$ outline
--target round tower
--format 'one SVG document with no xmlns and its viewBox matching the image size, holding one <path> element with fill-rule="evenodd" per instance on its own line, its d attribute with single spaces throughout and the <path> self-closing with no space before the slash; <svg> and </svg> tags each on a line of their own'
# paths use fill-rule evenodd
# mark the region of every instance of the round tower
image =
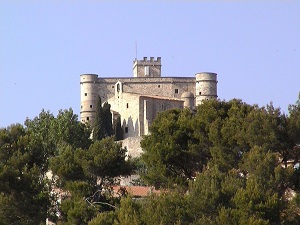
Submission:
<svg viewBox="0 0 300 225">
<path fill-rule="evenodd" d="M 187 108 L 193 109 L 194 107 L 194 100 L 195 100 L 194 96 L 192 92 L 184 92 L 181 97 L 182 100 L 184 100 L 184 107 Z"/>
<path fill-rule="evenodd" d="M 215 99 L 218 97 L 217 94 L 217 75 L 216 73 L 204 72 L 202 73 L 197 73 L 196 76 L 196 105 L 200 105 L 201 104 L 203 100 Z"/>
<path fill-rule="evenodd" d="M 97 98 L 97 85 L 98 75 L 96 74 L 83 74 L 81 75 L 80 76 L 80 88 L 81 104 L 81 108 L 80 112 L 81 122 L 86 123 L 93 123 L 95 118 L 95 113 Z"/>
</svg>

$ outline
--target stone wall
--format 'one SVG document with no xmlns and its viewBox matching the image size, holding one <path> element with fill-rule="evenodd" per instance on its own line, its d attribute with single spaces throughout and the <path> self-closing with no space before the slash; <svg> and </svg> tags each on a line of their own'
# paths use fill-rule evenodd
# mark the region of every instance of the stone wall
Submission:
<svg viewBox="0 0 300 225">
<path fill-rule="evenodd" d="M 150 95 L 168 97 L 179 97 L 180 99 L 181 94 L 187 91 L 191 92 L 195 95 L 195 77 L 178 77 L 174 78 L 170 77 L 161 78 L 143 77 L 138 77 L 136 78 L 98 78 L 97 85 L 99 88 L 99 94 L 103 99 L 110 98 L 114 94 L 117 81 L 121 82 L 123 85 L 123 92 L 134 93 L 142 95 Z M 179 90 L 175 93 L 175 89 Z"/>
<path fill-rule="evenodd" d="M 140 143 L 142 139 L 142 136 L 139 136 L 135 137 L 129 137 L 121 141 L 122 143 L 122 147 L 126 147 L 128 151 L 128 155 L 134 158 L 140 156 L 142 152 L 142 147 L 141 149 Z"/>
</svg>

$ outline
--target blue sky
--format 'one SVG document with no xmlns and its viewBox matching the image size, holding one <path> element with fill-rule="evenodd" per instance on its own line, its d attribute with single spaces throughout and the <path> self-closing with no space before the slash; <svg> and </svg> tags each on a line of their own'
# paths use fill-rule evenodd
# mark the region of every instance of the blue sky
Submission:
<svg viewBox="0 0 300 225">
<path fill-rule="evenodd" d="M 287 113 L 288 105 L 296 102 L 300 88 L 300 1 L 212 1 L 102 1 L 98 0 L 78 1 L 16 1 L 0 0 L 0 127 L 6 127 L 13 123 L 23 123 L 27 117 L 34 118 L 44 109 L 57 115 L 59 109 L 72 108 L 79 116 L 80 108 L 80 90 L 79 79 L 81 73 L 95 73 L 103 77 L 132 76 L 132 63 L 136 55 L 135 44 L 137 42 L 137 56 L 140 60 L 144 56 L 162 57 L 162 76 L 193 76 L 199 72 L 216 72 L 218 76 L 218 94 L 220 99 L 229 100 L 236 97 L 250 104 L 266 105 L 272 101 L 275 107 L 279 107 Z"/>
</svg>

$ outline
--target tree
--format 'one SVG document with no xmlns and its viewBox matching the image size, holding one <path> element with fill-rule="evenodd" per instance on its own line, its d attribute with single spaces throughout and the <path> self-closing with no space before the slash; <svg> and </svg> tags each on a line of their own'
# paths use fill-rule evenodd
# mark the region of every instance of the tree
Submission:
<svg viewBox="0 0 300 225">
<path fill-rule="evenodd" d="M 115 141 L 118 141 L 123 139 L 123 131 L 121 125 L 121 119 L 119 115 L 116 120 L 114 129 Z"/>
<path fill-rule="evenodd" d="M 49 192 L 46 180 L 44 178 L 47 165 L 43 150 L 43 143 L 33 138 L 32 134 L 26 131 L 22 125 L 17 124 L 0 130 L 0 221 L 4 224 L 37 224 L 45 222 L 47 215 L 47 211 L 49 204 Z"/>
<path fill-rule="evenodd" d="M 76 148 L 88 148 L 92 141 L 89 138 L 91 133 L 90 128 L 78 121 L 78 115 L 74 114 L 71 108 L 67 110 L 60 110 L 56 118 L 55 116 L 48 111 L 43 110 L 39 115 L 33 119 L 27 119 L 25 122 L 26 130 L 31 133 L 36 140 L 40 140 L 43 144 L 43 148 L 44 154 L 50 157 L 58 154 L 58 146 L 68 144 Z"/>
<path fill-rule="evenodd" d="M 102 107 L 103 113 L 104 130 L 104 137 L 109 137 L 113 135 L 114 135 L 112 121 L 112 114 L 110 108 L 111 107 L 109 103 L 108 105 L 108 102 L 105 102 L 103 105 L 103 109 Z"/>
<path fill-rule="evenodd" d="M 125 160 L 126 156 L 126 149 L 122 148 L 121 143 L 114 143 L 114 137 L 110 137 L 95 142 L 87 149 L 75 148 L 69 145 L 61 147 L 59 155 L 51 159 L 50 164 L 54 174 L 59 177 L 56 183 L 58 185 L 70 194 L 69 197 L 62 201 L 61 208 L 61 220 L 73 224 L 87 224 L 97 213 L 101 212 L 114 210 L 119 199 L 112 196 L 111 190 L 111 186 L 114 182 L 117 176 L 130 174 L 131 170 L 131 162 Z"/>
<path fill-rule="evenodd" d="M 289 105 L 289 117 L 288 121 L 289 125 L 289 134 L 294 142 L 295 143 L 299 145 L 300 143 L 300 91 L 299 94 L 298 99 L 295 104 L 291 105 Z"/>
<path fill-rule="evenodd" d="M 93 139 L 94 141 L 104 139 L 102 138 L 113 136 L 112 115 L 110 111 L 110 104 L 109 104 L 106 102 L 105 102 L 102 107 L 102 102 L 100 97 L 99 95 L 97 101 L 96 106 L 96 110 L 95 121 L 93 125 L 92 123 L 93 131 Z"/>
<path fill-rule="evenodd" d="M 201 171 L 208 157 L 206 152 L 199 148 L 199 141 L 193 137 L 194 130 L 191 127 L 192 113 L 188 110 L 182 111 L 178 109 L 174 109 L 172 110 L 163 112 L 159 114 L 153 122 L 150 128 L 150 135 L 144 137 L 141 143 L 144 152 L 142 155 L 142 159 L 145 163 L 147 172 L 141 175 L 147 183 L 159 187 L 170 187 L 175 184 L 178 185 L 187 186 L 187 182 L 194 177 L 196 172 Z"/>
<path fill-rule="evenodd" d="M 100 188 L 104 182 L 108 181 L 112 178 L 122 175 L 126 175 L 130 173 L 131 169 L 130 162 L 125 160 L 126 156 L 126 149 L 122 148 L 121 143 L 115 143 L 113 137 L 108 137 L 110 138 L 105 138 L 92 144 L 86 152 L 82 159 L 82 167 L 86 176 L 90 176 L 95 180 L 100 180 Z"/>
<path fill-rule="evenodd" d="M 96 103 L 96 107 L 95 120 L 93 125 L 92 123 L 93 131 L 93 139 L 94 141 L 103 139 L 104 137 L 104 122 L 103 113 L 102 102 L 100 97 L 99 95 Z"/>
</svg>

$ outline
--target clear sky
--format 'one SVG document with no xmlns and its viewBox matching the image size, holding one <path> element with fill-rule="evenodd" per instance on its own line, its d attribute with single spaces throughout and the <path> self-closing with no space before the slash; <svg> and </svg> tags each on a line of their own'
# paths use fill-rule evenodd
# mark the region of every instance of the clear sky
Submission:
<svg viewBox="0 0 300 225">
<path fill-rule="evenodd" d="M 300 1 L 214 1 L 102 1 L 98 0 L 76 1 L 34 1 L 0 0 L 0 127 L 5 127 L 14 123 L 23 123 L 27 117 L 34 118 L 44 109 L 57 115 L 59 109 L 72 108 L 79 116 L 80 108 L 80 73 L 95 73 L 103 77 L 123 76 L 132 77 L 132 63 L 136 55 L 136 42 L 137 44 L 137 56 L 140 60 L 145 56 L 162 57 L 162 76 L 193 76 L 199 72 L 214 72 L 218 74 L 218 97 L 227 100 L 238 98 L 250 104 L 266 105 L 272 101 L 275 107 L 279 107 L 286 113 L 289 104 L 295 104 L 300 90 Z"/>
</svg>

